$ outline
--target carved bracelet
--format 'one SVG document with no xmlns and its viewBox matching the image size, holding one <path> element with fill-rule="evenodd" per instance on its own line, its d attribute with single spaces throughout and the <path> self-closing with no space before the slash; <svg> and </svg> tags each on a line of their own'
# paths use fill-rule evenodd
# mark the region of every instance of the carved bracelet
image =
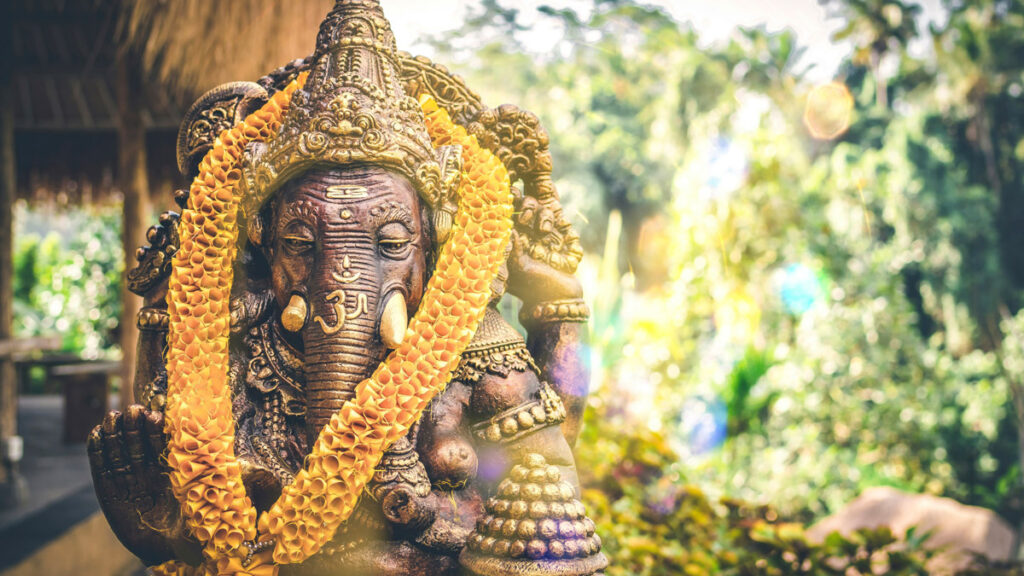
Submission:
<svg viewBox="0 0 1024 576">
<path fill-rule="evenodd" d="M 479 439 L 495 443 L 508 443 L 546 427 L 558 424 L 564 421 L 567 415 L 566 409 L 558 395 L 545 381 L 540 388 L 540 398 L 523 404 L 503 412 L 485 421 L 473 426 L 471 430 Z"/>
<path fill-rule="evenodd" d="M 521 323 L 525 325 L 534 325 L 543 323 L 566 322 L 584 323 L 589 319 L 589 309 L 585 301 L 581 299 L 565 299 L 539 303 L 531 306 L 524 306 L 519 315 Z"/>
</svg>

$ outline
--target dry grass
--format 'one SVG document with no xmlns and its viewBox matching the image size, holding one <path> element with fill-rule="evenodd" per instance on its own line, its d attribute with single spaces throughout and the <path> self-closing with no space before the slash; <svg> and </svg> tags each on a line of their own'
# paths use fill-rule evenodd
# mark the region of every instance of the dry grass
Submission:
<svg viewBox="0 0 1024 576">
<path fill-rule="evenodd" d="M 166 85 L 191 93 L 198 93 L 225 82 L 239 80 L 253 80 L 294 59 L 305 57 L 312 52 L 319 23 L 331 8 L 332 2 L 327 0 L 128 0 L 120 23 L 129 41 L 140 46 L 144 66 Z"/>
</svg>

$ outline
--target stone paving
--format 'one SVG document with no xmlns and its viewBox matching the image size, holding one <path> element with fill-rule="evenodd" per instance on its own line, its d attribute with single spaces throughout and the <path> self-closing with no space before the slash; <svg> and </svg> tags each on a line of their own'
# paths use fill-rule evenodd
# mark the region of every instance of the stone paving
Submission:
<svg viewBox="0 0 1024 576">
<path fill-rule="evenodd" d="M 24 441 L 24 456 L 19 468 L 28 488 L 27 499 L 14 508 L 0 510 L 0 576 L 30 574 L 55 576 L 52 560 L 67 553 L 87 556 L 90 552 L 102 554 L 111 559 L 110 566 L 123 565 L 113 560 L 129 556 L 112 535 L 101 516 L 92 487 L 87 455 L 84 442 L 68 444 L 62 442 L 63 400 L 60 395 L 20 396 L 18 411 L 18 430 Z M 117 576 L 146 574 L 136 560 L 133 568 L 102 570 L 96 564 L 90 573 L 99 576 Z M 118 402 L 115 396 L 111 401 L 112 407 Z M 85 526 L 88 533 L 81 533 Z"/>
<path fill-rule="evenodd" d="M 24 396 L 19 398 L 18 417 L 18 430 L 24 441 L 24 456 L 21 466 L 21 472 L 28 485 L 28 500 L 13 509 L 0 510 L 0 531 L 38 512 L 47 506 L 91 484 L 89 468 L 84 443 L 63 444 L 62 437 L 63 402 L 60 395 Z"/>
</svg>

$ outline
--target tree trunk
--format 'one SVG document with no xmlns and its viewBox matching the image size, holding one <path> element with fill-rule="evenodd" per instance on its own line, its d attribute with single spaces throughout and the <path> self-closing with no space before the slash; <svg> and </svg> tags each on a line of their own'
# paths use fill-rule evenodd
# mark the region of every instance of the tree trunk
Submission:
<svg viewBox="0 0 1024 576">
<path fill-rule="evenodd" d="M 119 113 L 118 144 L 119 164 L 118 181 L 124 198 L 123 209 L 122 236 L 125 264 L 121 290 L 123 306 L 120 325 L 120 341 L 123 357 L 120 398 L 123 408 L 134 402 L 133 383 L 136 359 L 136 347 L 138 338 L 137 315 L 141 307 L 141 298 L 129 291 L 127 287 L 127 273 L 135 264 L 134 253 L 144 242 L 149 209 L 145 140 L 145 128 L 140 114 L 143 100 L 141 70 L 139 60 L 135 54 L 127 51 L 119 57 L 117 67 L 117 94 Z"/>
</svg>

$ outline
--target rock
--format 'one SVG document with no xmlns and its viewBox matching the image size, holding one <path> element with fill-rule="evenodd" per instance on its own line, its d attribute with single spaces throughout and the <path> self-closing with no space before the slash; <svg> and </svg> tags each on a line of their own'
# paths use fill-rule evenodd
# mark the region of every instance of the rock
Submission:
<svg viewBox="0 0 1024 576">
<path fill-rule="evenodd" d="M 869 488 L 839 512 L 822 520 L 808 530 L 807 537 L 818 543 L 835 530 L 846 535 L 858 529 L 888 526 L 896 536 L 902 536 L 911 526 L 917 526 L 918 533 L 933 531 L 925 545 L 930 548 L 944 548 L 943 552 L 929 563 L 929 571 L 933 574 L 951 574 L 968 565 L 974 553 L 981 553 L 993 560 L 1005 560 L 1010 557 L 1014 539 L 1014 530 L 992 510 L 960 504 L 952 499 L 904 492 L 888 487 Z"/>
</svg>

